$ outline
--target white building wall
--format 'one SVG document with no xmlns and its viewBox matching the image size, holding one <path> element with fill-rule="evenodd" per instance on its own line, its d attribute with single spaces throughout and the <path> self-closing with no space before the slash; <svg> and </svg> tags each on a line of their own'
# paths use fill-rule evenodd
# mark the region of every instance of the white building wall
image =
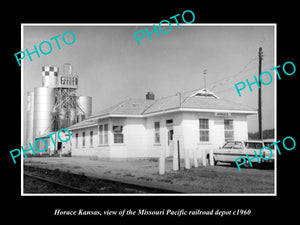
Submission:
<svg viewBox="0 0 300 225">
<path fill-rule="evenodd" d="M 233 126 L 234 126 L 234 139 L 237 140 L 247 140 L 248 138 L 248 126 L 247 117 L 244 115 L 235 114 L 234 117 L 235 118 Z"/>
<path fill-rule="evenodd" d="M 162 128 L 163 121 L 162 117 L 158 116 L 154 116 L 156 117 L 152 117 L 146 118 L 146 128 L 147 140 L 146 142 L 147 146 L 146 151 L 146 155 L 149 157 L 154 157 L 158 158 L 159 157 L 159 153 L 162 148 L 165 148 L 166 144 L 164 140 L 166 138 L 164 134 L 164 130 Z M 155 143 L 155 134 L 154 123 L 156 122 L 160 122 L 160 143 Z"/>
<path fill-rule="evenodd" d="M 232 114 L 227 117 L 217 117 L 214 113 L 204 112 L 178 112 L 144 118 L 112 118 L 98 121 L 98 124 L 108 123 L 108 145 L 100 145 L 99 140 L 99 125 L 78 129 L 72 131 L 72 156 L 96 156 L 100 158 L 104 158 L 108 157 L 115 158 L 146 157 L 153 157 L 158 158 L 161 150 L 165 151 L 166 156 L 172 156 L 174 147 L 177 148 L 177 140 L 179 140 L 180 146 L 180 155 L 183 159 L 185 149 L 188 149 L 190 158 L 192 158 L 194 149 L 197 151 L 198 158 L 202 158 L 202 151 L 209 152 L 210 149 L 215 149 L 225 144 L 224 119 L 233 119 L 234 140 L 244 140 L 248 138 L 247 116 L 243 114 Z M 199 125 L 199 118 L 209 119 L 209 143 L 200 142 Z M 123 125 L 124 143 L 114 143 L 114 138 L 112 129 L 113 125 Z M 168 141 L 166 120 L 173 119 L 173 128 L 174 134 L 173 136 L 174 144 L 173 148 L 168 147 Z M 160 143 L 155 143 L 154 122 L 160 122 Z M 93 146 L 90 146 L 90 131 L 93 130 Z M 83 130 L 85 133 L 85 147 L 82 146 L 82 136 Z M 76 148 L 76 133 L 78 133 L 78 148 Z"/>
<path fill-rule="evenodd" d="M 99 147 L 99 143 L 98 126 L 93 126 L 95 127 L 90 127 L 82 128 L 75 130 L 72 131 L 72 140 L 71 138 L 72 144 L 72 148 L 71 153 L 72 151 L 72 156 L 90 156 L 107 157 L 107 151 L 103 151 L 103 148 Z M 91 146 L 90 137 L 90 131 L 93 131 L 93 142 Z M 83 132 L 85 132 L 85 146 L 83 146 Z M 78 134 L 78 145 L 76 148 L 76 134 Z"/>
<path fill-rule="evenodd" d="M 154 157 L 158 158 L 159 154 L 162 149 L 167 152 L 166 153 L 166 157 L 174 155 L 173 154 L 173 148 L 169 147 L 168 146 L 168 133 L 166 122 L 166 120 L 173 120 L 173 127 L 174 133 L 173 138 L 175 145 L 176 143 L 175 139 L 176 140 L 180 140 L 180 144 L 183 140 L 183 136 L 182 117 L 182 113 L 172 113 L 168 114 L 160 115 L 146 118 L 147 140 L 147 154 L 145 154 L 149 157 Z M 156 122 L 160 122 L 160 143 L 155 143 L 155 136 L 154 123 Z"/>
<path fill-rule="evenodd" d="M 147 157 L 146 152 L 147 144 L 147 140 L 145 124 L 145 118 L 110 118 L 110 129 L 111 131 L 109 136 L 110 142 L 111 147 L 110 148 L 109 156 L 118 158 L 143 157 Z M 114 143 L 114 138 L 112 128 L 115 125 L 123 125 L 123 133 L 124 143 Z"/>
<path fill-rule="evenodd" d="M 215 113 L 203 112 L 204 113 L 198 112 L 184 112 L 182 124 L 184 136 L 183 148 L 188 149 L 190 158 L 192 158 L 193 154 L 193 150 L 196 149 L 197 154 L 198 158 L 202 158 L 202 150 L 208 153 L 210 149 L 215 149 L 221 147 L 225 142 L 225 138 L 224 119 L 229 119 L 233 120 L 234 134 L 234 140 L 245 140 L 248 136 L 247 119 L 246 115 L 242 114 L 232 114 L 227 117 L 219 117 L 215 116 Z M 209 142 L 200 142 L 199 119 L 209 119 Z"/>
</svg>

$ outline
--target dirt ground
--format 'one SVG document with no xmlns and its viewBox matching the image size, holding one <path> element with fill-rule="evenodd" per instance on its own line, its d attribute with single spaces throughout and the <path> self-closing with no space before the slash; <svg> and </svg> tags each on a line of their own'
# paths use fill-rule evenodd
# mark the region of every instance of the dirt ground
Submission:
<svg viewBox="0 0 300 225">
<path fill-rule="evenodd" d="M 203 194 L 207 193 L 222 194 L 274 194 L 274 169 L 244 168 L 239 172 L 237 168 L 225 164 L 221 165 L 204 167 L 200 164 L 198 168 L 193 167 L 189 170 L 182 168 L 184 166 L 182 162 L 180 171 L 172 171 L 172 159 L 167 159 L 166 164 L 166 172 L 163 176 L 158 174 L 158 164 L 157 160 L 151 159 L 105 159 L 95 160 L 91 158 L 65 157 L 60 158 L 56 157 L 36 157 L 32 158 L 24 159 L 24 164 L 30 166 L 37 166 L 43 168 L 53 169 L 58 169 L 72 173 L 79 174 L 83 174 L 87 176 L 102 178 L 139 184 L 168 189 L 188 193 L 199 193 Z"/>
</svg>

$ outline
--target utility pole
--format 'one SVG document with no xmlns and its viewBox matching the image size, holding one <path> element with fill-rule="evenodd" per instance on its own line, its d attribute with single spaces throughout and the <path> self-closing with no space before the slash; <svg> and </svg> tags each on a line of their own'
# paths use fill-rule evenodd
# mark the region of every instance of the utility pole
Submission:
<svg viewBox="0 0 300 225">
<path fill-rule="evenodd" d="M 258 88 L 258 117 L 259 133 L 259 139 L 261 140 L 263 139 L 262 122 L 262 107 L 261 90 L 262 92 L 261 82 L 259 78 L 259 87 L 261 88 Z M 261 71 L 262 62 L 263 56 L 262 47 L 260 47 L 259 50 L 259 63 L 258 74 L 260 77 Z"/>
</svg>

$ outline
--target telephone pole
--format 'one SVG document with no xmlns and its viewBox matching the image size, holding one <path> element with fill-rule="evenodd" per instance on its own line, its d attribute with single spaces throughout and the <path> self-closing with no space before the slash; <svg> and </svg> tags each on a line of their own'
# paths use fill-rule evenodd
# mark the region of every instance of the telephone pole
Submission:
<svg viewBox="0 0 300 225">
<path fill-rule="evenodd" d="M 262 122 L 262 106 L 261 91 L 262 87 L 261 86 L 261 82 L 259 78 L 259 87 L 261 88 L 258 88 L 258 117 L 259 133 L 259 139 L 261 140 L 263 139 Z M 258 73 L 260 77 L 261 71 L 262 62 L 263 56 L 262 47 L 260 47 L 259 50 L 259 64 Z"/>
</svg>

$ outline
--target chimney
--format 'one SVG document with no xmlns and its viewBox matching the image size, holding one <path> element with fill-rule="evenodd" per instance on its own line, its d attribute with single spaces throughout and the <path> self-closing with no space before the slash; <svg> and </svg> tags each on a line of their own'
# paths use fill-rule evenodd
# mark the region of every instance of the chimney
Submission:
<svg viewBox="0 0 300 225">
<path fill-rule="evenodd" d="M 155 96 L 152 92 L 148 92 L 146 95 L 146 100 L 155 100 Z"/>
</svg>

